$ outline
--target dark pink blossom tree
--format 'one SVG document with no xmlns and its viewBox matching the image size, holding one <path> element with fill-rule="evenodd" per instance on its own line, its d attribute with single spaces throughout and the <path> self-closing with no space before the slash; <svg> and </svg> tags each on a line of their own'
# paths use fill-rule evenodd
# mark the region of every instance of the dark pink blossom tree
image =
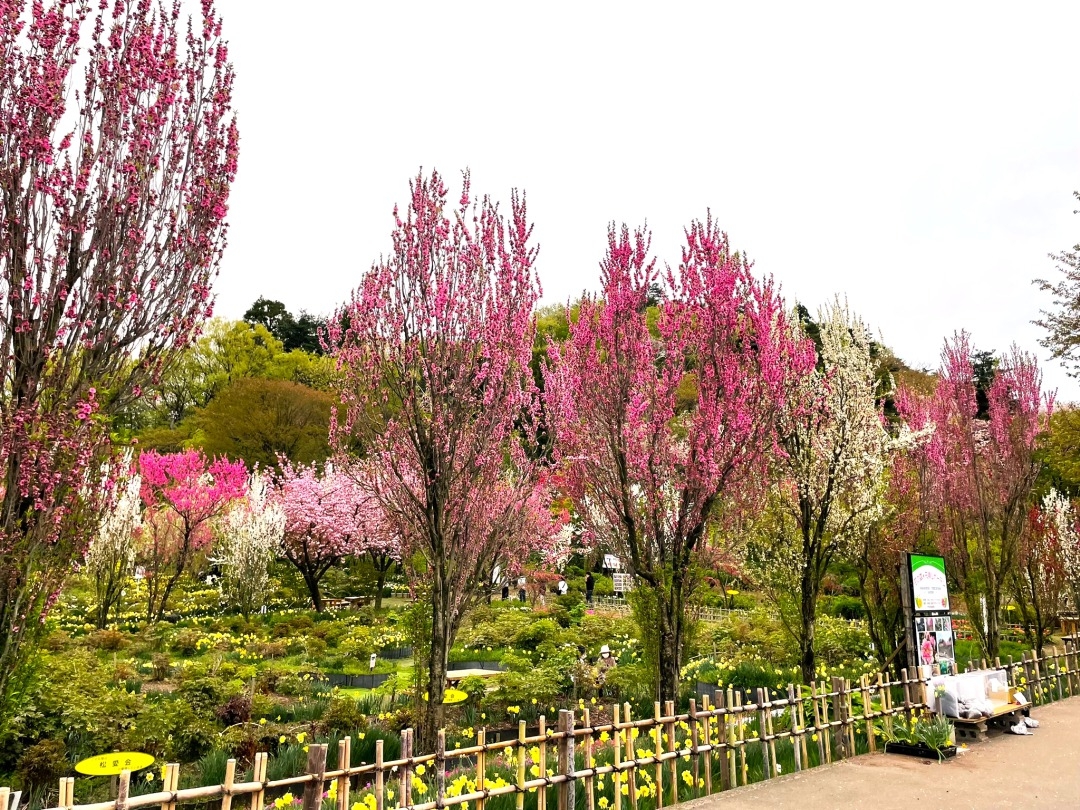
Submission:
<svg viewBox="0 0 1080 810">
<path fill-rule="evenodd" d="M 0 3 L 0 319 L 0 657 L 0 692 L 5 692 L 25 641 L 33 637 L 72 563 L 83 552 L 99 519 L 102 465 L 108 450 L 106 421 L 161 371 L 194 336 L 211 306 L 210 284 L 225 244 L 227 199 L 235 172 L 238 138 L 231 108 L 233 73 L 212 3 L 202 2 L 201 23 L 184 30 L 177 3 L 123 0 L 95 3 L 85 0 L 10 0 Z"/>
<path fill-rule="evenodd" d="M 294 465 L 282 458 L 280 471 L 275 480 L 275 498 L 284 508 L 286 519 L 283 552 L 285 557 L 301 573 L 317 612 L 324 609 L 320 583 L 327 572 L 346 557 L 377 549 L 393 550 L 393 542 L 384 540 L 383 525 L 377 504 L 371 495 L 357 484 L 354 476 L 332 465 L 328 465 L 321 471 L 314 465 Z"/>
<path fill-rule="evenodd" d="M 248 483 L 247 471 L 243 462 L 232 462 L 222 458 L 209 461 L 200 451 L 191 450 L 180 453 L 164 454 L 150 451 L 140 454 L 139 469 L 142 479 L 142 498 L 146 508 L 142 536 L 142 562 L 146 571 L 147 589 L 147 621 L 159 621 L 165 612 L 169 596 L 196 553 L 209 547 L 213 540 L 214 522 L 223 516 L 235 501 L 246 494 Z"/>
<path fill-rule="evenodd" d="M 391 255 L 377 262 L 365 277 L 331 333 L 342 369 L 348 429 L 369 452 L 371 486 L 391 530 L 399 534 L 405 555 L 423 560 L 423 590 L 431 605 L 430 658 L 427 668 L 427 700 L 421 724 L 421 744 L 433 746 L 441 715 L 448 653 L 466 611 L 484 594 L 497 561 L 531 542 L 533 521 L 522 516 L 533 494 L 536 464 L 523 450 L 518 427 L 536 418 L 536 394 L 529 366 L 533 335 L 533 307 L 539 294 L 524 198 L 513 194 L 509 215 L 504 217 L 487 197 L 470 210 L 468 173 L 459 208 L 451 208 L 442 177 L 419 175 L 411 185 L 411 200 L 403 217 L 396 212 Z"/>
<path fill-rule="evenodd" d="M 1015 348 L 1002 358 L 987 392 L 987 417 L 979 419 L 973 353 L 967 333 L 960 333 L 945 344 L 936 389 L 928 398 L 907 391 L 897 399 L 898 410 L 913 429 L 934 428 L 931 437 L 917 448 L 927 469 L 925 501 L 931 512 L 941 551 L 947 560 L 949 572 L 963 594 L 970 619 L 988 658 L 998 655 L 1000 615 L 1011 577 L 1016 570 L 1030 525 L 1027 516 L 1034 505 L 1033 490 L 1041 468 L 1036 440 L 1048 426 L 1054 397 L 1043 392 L 1041 375 L 1034 357 Z"/>
<path fill-rule="evenodd" d="M 731 250 L 727 239 L 710 219 L 690 225 L 678 268 L 663 274 L 670 295 L 660 302 L 654 328 L 648 305 L 649 289 L 661 278 L 649 253 L 649 238 L 646 232 L 610 229 L 608 252 L 602 264 L 602 296 L 584 298 L 566 344 L 549 348 L 554 362 L 545 375 L 548 414 L 554 428 L 556 456 L 563 466 L 566 484 L 588 531 L 599 541 L 623 550 L 636 577 L 645 585 L 642 608 L 657 632 L 659 695 L 662 700 L 676 700 L 686 624 L 686 600 L 693 585 L 695 558 L 717 528 L 721 509 L 734 503 L 733 491 L 763 473 L 774 443 L 775 421 L 793 381 L 813 367 L 813 345 L 799 339 L 771 282 L 755 279 L 744 256 Z"/>
</svg>

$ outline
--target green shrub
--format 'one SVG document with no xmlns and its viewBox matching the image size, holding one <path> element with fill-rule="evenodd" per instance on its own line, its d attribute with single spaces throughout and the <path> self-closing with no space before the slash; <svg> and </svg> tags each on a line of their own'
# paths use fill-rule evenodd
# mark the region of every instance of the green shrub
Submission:
<svg viewBox="0 0 1080 810">
<path fill-rule="evenodd" d="M 86 638 L 87 645 L 94 649 L 109 651 L 118 651 L 125 648 L 130 644 L 130 640 L 126 634 L 118 630 L 110 629 L 96 631 Z"/>
<path fill-rule="evenodd" d="M 65 742 L 58 739 L 46 739 L 27 747 L 18 760 L 16 767 L 16 774 L 20 788 L 24 791 L 29 792 L 46 787 L 53 787 L 60 777 L 67 775 L 71 765 L 67 759 Z"/>
</svg>

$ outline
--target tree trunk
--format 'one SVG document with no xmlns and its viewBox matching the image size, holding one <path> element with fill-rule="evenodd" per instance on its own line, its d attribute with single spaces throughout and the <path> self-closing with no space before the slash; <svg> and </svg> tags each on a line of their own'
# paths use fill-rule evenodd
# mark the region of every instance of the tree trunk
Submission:
<svg viewBox="0 0 1080 810">
<path fill-rule="evenodd" d="M 816 672 L 816 661 L 814 645 L 814 639 L 816 620 L 816 595 L 811 567 L 807 564 L 804 568 L 802 576 L 800 600 L 800 620 L 799 647 L 801 673 L 804 685 L 814 683 Z"/>
<path fill-rule="evenodd" d="M 418 745 L 420 750 L 434 750 L 436 744 L 438 732 L 443 720 L 443 706 L 450 639 L 449 594 L 448 585 L 439 572 L 435 572 L 435 579 L 432 590 L 432 628 L 430 654 L 428 668 L 427 702 L 423 704 Z"/>
<path fill-rule="evenodd" d="M 377 586 L 374 601 L 374 608 L 376 612 L 380 611 L 382 607 L 383 595 L 383 591 L 386 579 L 386 570 L 379 568 L 377 575 Z"/>
<path fill-rule="evenodd" d="M 659 627 L 658 639 L 659 699 L 662 703 L 669 700 L 677 702 L 681 667 L 681 655 L 684 639 L 684 576 L 682 571 L 672 571 L 669 593 L 665 594 L 662 589 L 657 589 Z"/>
<path fill-rule="evenodd" d="M 310 594 L 315 612 L 322 612 L 324 608 L 323 600 L 319 586 L 319 579 L 312 570 L 301 568 L 301 573 Z"/>
</svg>

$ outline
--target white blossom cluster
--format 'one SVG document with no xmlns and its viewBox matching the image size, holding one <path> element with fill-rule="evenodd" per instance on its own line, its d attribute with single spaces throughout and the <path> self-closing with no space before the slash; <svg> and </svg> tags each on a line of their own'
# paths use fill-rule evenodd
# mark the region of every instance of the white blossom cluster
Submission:
<svg viewBox="0 0 1080 810">
<path fill-rule="evenodd" d="M 94 582 L 99 606 L 104 617 L 121 596 L 124 584 L 134 572 L 139 530 L 142 526 L 141 477 L 135 472 L 120 478 L 113 493 L 114 502 L 104 510 L 97 533 L 91 541 L 85 556 L 85 569 Z M 129 450 L 118 462 L 117 469 L 124 471 L 132 471 L 132 454 Z M 103 479 L 110 480 L 110 471 L 107 467 L 103 472 Z"/>
<path fill-rule="evenodd" d="M 251 478 L 246 501 L 231 510 L 223 521 L 220 557 L 223 570 L 222 591 L 228 601 L 247 616 L 265 604 L 269 585 L 269 564 L 280 552 L 285 526 L 285 513 L 279 504 L 268 499 L 267 481 L 262 475 L 255 473 Z"/>
</svg>

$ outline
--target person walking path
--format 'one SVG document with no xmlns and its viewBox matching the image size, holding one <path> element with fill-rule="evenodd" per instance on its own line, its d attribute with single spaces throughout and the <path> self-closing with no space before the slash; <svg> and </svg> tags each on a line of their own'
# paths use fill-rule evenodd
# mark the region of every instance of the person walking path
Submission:
<svg viewBox="0 0 1080 810">
<path fill-rule="evenodd" d="M 836 808 L 843 810 L 928 807 L 952 810 L 1012 808 L 1080 808 L 1080 695 L 1033 710 L 1031 715 L 1041 722 L 1030 737 L 994 733 L 987 742 L 972 744 L 953 759 L 940 763 L 898 755 L 870 754 L 804 772 L 784 776 L 679 805 L 680 810 L 769 810 Z"/>
</svg>

